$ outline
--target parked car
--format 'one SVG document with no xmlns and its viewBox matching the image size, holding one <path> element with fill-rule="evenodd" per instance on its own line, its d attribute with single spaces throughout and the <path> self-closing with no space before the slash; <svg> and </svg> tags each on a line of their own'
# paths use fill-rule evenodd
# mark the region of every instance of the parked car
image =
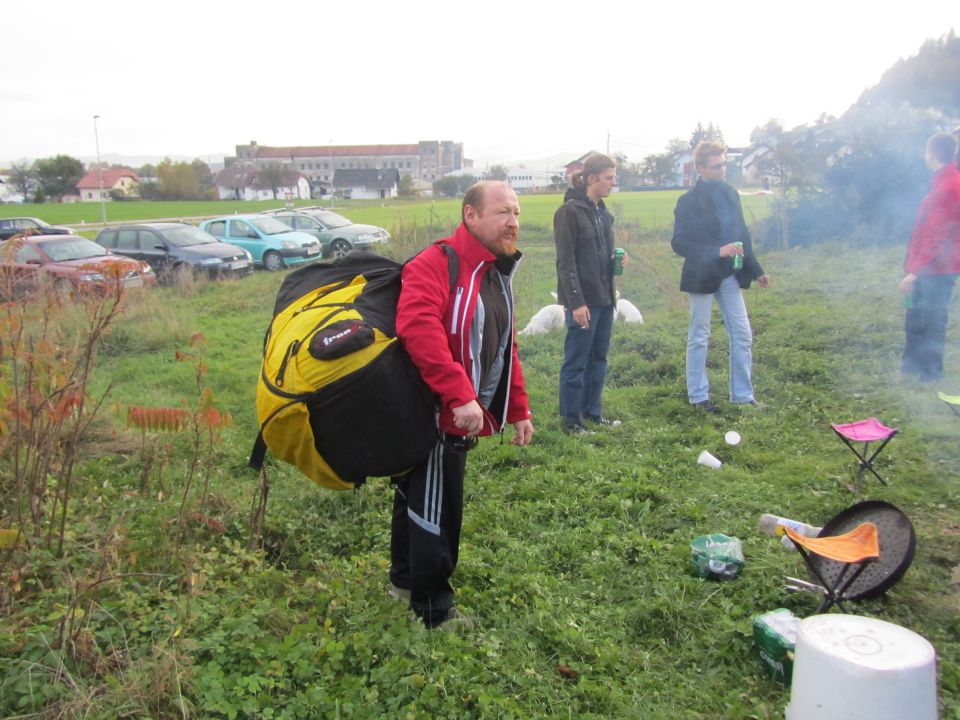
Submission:
<svg viewBox="0 0 960 720">
<path fill-rule="evenodd" d="M 381 227 L 354 223 L 338 213 L 320 208 L 311 207 L 290 211 L 274 211 L 271 215 L 295 230 L 309 233 L 318 239 L 321 244 L 324 256 L 340 257 L 354 249 L 369 249 L 373 246 L 387 242 L 390 237 L 388 231 Z"/>
<path fill-rule="evenodd" d="M 201 223 L 200 228 L 222 241 L 236 245 L 250 252 L 255 263 L 270 271 L 278 270 L 287 265 L 298 264 L 321 258 L 321 248 L 318 240 L 310 234 L 294 231 L 271 215 L 238 215 L 208 220 Z"/>
<path fill-rule="evenodd" d="M 5 240 L 21 233 L 50 235 L 73 234 L 74 230 L 68 227 L 50 225 L 38 218 L 32 217 L 14 217 L 0 219 L 0 241 Z"/>
<path fill-rule="evenodd" d="M 210 278 L 227 277 L 243 277 L 253 272 L 253 257 L 248 251 L 235 245 L 223 242 L 206 232 L 190 224 L 179 222 L 158 222 L 115 227 L 102 230 L 95 239 L 98 244 L 118 254 L 147 262 L 162 280 L 172 279 L 178 272 L 206 273 Z"/>
<path fill-rule="evenodd" d="M 57 289 L 81 292 L 103 292 L 110 288 L 112 283 L 121 282 L 125 288 L 152 286 L 156 284 L 156 276 L 147 263 L 113 254 L 92 241 L 75 235 L 37 235 L 3 242 L 0 246 L 0 295 L 8 300 L 30 294 L 48 283 Z"/>
</svg>

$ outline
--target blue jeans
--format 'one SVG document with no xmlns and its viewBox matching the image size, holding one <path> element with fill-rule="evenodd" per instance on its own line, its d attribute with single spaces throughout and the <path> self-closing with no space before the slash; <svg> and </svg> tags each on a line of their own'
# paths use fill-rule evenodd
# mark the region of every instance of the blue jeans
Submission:
<svg viewBox="0 0 960 720">
<path fill-rule="evenodd" d="M 689 294 L 690 314 L 686 356 L 686 375 L 688 398 L 691 403 L 698 403 L 709 399 L 709 382 L 706 371 L 708 342 L 711 332 L 712 303 L 715 298 L 721 312 L 730 343 L 729 397 L 732 403 L 747 403 L 754 400 L 751 376 L 752 368 L 752 331 L 740 287 L 735 277 L 731 275 L 724 279 L 716 292 L 712 294 Z"/>
<path fill-rule="evenodd" d="M 580 327 L 573 321 L 572 313 L 569 309 L 565 310 L 567 333 L 564 346 L 564 357 L 559 380 L 559 404 L 560 414 L 565 425 L 582 424 L 584 416 L 600 417 L 602 413 L 601 406 L 614 313 L 614 305 L 589 306 L 590 320 L 587 330 Z"/>
<path fill-rule="evenodd" d="M 944 275 L 920 275 L 915 282 L 913 290 L 913 307 L 907 310 L 905 320 L 905 345 L 902 358 L 902 371 L 914 374 L 925 380 L 936 380 L 942 375 L 946 328 L 948 323 L 948 311 L 951 296 L 958 274 L 946 274 Z"/>
</svg>

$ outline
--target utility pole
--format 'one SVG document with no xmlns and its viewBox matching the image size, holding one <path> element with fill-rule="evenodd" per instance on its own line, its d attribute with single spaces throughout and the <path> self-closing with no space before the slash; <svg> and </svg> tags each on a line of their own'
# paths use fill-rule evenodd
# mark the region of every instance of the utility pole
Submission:
<svg viewBox="0 0 960 720">
<path fill-rule="evenodd" d="M 102 173 L 98 135 L 97 120 L 100 116 L 94 114 L 93 119 L 95 134 L 95 140 L 97 159 L 97 168 L 99 192 L 101 208 L 101 220 L 104 225 L 106 223 L 105 201 L 103 195 L 103 188 Z"/>
</svg>

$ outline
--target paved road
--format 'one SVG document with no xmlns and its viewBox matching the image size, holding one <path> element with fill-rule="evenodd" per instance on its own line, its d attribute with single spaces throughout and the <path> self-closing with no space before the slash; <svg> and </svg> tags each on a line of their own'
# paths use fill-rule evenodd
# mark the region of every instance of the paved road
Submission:
<svg viewBox="0 0 960 720">
<path fill-rule="evenodd" d="M 78 231 L 85 232 L 92 231 L 97 232 L 107 227 L 114 227 L 124 225 L 149 223 L 160 222 L 185 222 L 196 224 L 204 220 L 217 217 L 222 217 L 224 213 L 201 216 L 189 216 L 146 219 L 141 218 L 116 221 L 109 221 L 106 223 L 62 223 Z"/>
</svg>

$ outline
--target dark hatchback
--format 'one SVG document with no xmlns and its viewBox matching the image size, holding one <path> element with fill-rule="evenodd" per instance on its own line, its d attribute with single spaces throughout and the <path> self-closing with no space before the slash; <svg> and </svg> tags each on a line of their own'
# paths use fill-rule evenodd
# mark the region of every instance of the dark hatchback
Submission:
<svg viewBox="0 0 960 720">
<path fill-rule="evenodd" d="M 0 219 L 0 240 L 6 240 L 19 234 L 36 235 L 74 234 L 74 230 L 68 227 L 50 225 L 39 218 L 31 217 L 13 217 Z"/>
<path fill-rule="evenodd" d="M 147 262 L 161 279 L 169 280 L 180 272 L 191 272 L 195 274 L 206 274 L 211 278 L 248 276 L 253 273 L 253 262 L 249 252 L 237 246 L 222 242 L 208 233 L 188 223 L 168 222 L 159 222 L 123 226 L 102 230 L 95 239 L 98 244 L 117 254 Z"/>
</svg>

